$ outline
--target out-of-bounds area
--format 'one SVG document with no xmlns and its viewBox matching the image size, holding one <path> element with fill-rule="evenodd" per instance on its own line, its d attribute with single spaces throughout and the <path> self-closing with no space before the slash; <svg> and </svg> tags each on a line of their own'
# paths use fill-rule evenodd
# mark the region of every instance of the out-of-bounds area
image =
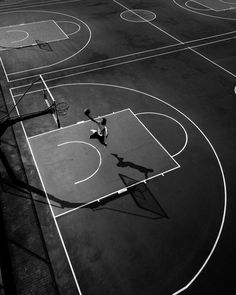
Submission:
<svg viewBox="0 0 236 295">
<path fill-rule="evenodd" d="M 201 0 L 195 1 L 176 0 L 144 1 L 119 0 L 17 1 L 0 1 L 0 211 L 0 261 L 1 265 L 0 294 L 15 294 L 112 295 L 235 294 L 234 274 L 231 266 L 236 263 L 235 215 L 236 119 L 236 66 L 234 49 L 236 44 L 236 1 Z"/>
</svg>

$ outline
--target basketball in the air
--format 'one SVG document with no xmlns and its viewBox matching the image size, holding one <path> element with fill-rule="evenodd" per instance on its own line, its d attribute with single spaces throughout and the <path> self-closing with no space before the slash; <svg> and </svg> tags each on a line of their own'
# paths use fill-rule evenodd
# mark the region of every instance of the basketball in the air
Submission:
<svg viewBox="0 0 236 295">
<path fill-rule="evenodd" d="M 84 113 L 87 117 L 90 113 L 90 109 L 84 109 Z"/>
</svg>

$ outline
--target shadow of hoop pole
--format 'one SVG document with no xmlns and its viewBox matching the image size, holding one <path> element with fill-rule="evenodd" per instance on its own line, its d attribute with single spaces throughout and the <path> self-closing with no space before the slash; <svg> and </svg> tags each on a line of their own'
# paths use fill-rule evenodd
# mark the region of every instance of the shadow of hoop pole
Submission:
<svg viewBox="0 0 236 295">
<path fill-rule="evenodd" d="M 137 206 L 141 209 L 148 211 L 157 215 L 163 218 L 169 218 L 167 214 L 155 197 L 145 182 L 135 185 L 138 181 L 125 175 L 121 174 L 119 174 L 119 176 L 126 187 L 133 185 L 132 187 L 128 189 L 128 190 Z"/>
</svg>

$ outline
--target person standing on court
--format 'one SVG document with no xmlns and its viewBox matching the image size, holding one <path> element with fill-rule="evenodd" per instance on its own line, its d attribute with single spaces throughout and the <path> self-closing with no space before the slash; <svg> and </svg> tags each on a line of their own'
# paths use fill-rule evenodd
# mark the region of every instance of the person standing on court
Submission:
<svg viewBox="0 0 236 295">
<path fill-rule="evenodd" d="M 107 122 L 106 118 L 102 118 L 101 120 L 95 120 L 90 114 L 90 110 L 85 108 L 84 113 L 87 117 L 95 123 L 97 124 L 97 130 L 91 129 L 92 135 L 91 134 L 90 138 L 97 138 L 100 142 L 102 144 L 105 146 L 107 146 L 107 142 L 108 132 L 107 125 L 106 127 Z"/>
</svg>

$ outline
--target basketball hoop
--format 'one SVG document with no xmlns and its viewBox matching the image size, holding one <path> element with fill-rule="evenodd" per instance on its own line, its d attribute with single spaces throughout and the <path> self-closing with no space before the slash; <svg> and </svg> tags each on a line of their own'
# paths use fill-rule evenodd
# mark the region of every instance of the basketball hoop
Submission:
<svg viewBox="0 0 236 295">
<path fill-rule="evenodd" d="M 55 107 L 56 109 L 57 114 L 60 116 L 65 116 L 67 114 L 69 107 L 69 105 L 65 102 L 60 102 L 62 103 L 57 103 Z"/>
</svg>

